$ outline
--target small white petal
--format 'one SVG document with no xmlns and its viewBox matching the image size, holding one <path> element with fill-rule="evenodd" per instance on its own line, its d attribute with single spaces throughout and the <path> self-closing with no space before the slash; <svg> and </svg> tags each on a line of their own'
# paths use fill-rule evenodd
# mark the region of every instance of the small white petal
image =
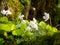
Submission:
<svg viewBox="0 0 60 45">
<path fill-rule="evenodd" d="M 0 12 L 4 15 L 6 15 L 13 14 L 9 11 L 11 10 L 3 10 Z"/>
<path fill-rule="evenodd" d="M 49 13 L 44 12 L 44 15 L 49 15 Z"/>
<path fill-rule="evenodd" d="M 44 18 L 46 22 L 48 19 L 49 21 L 50 16 L 49 18 L 49 13 L 44 12 L 43 20 Z"/>
<path fill-rule="evenodd" d="M 10 10 L 6 10 L 6 15 L 12 14 Z"/>
<path fill-rule="evenodd" d="M 45 11 L 44 15 L 48 18 L 49 17 L 49 13 L 46 13 Z"/>
<path fill-rule="evenodd" d="M 21 15 L 21 12 L 18 17 L 19 19 L 23 20 L 24 15 Z"/>
<path fill-rule="evenodd" d="M 31 30 L 31 27 L 29 26 L 27 26 L 26 30 Z"/>
<path fill-rule="evenodd" d="M 0 12 L 4 15 L 7 13 L 5 12 L 7 11 L 3 10 Z"/>
<path fill-rule="evenodd" d="M 24 19 L 20 16 L 17 17 L 22 20 Z"/>
<path fill-rule="evenodd" d="M 35 23 L 33 28 L 36 28 L 34 29 L 38 30 L 38 25 L 36 24 Z"/>
<path fill-rule="evenodd" d="M 30 26 L 35 29 L 38 30 L 38 26 L 35 22 L 31 21 L 30 20 L 29 26 Z"/>
<path fill-rule="evenodd" d="M 33 20 L 34 22 L 38 22 L 37 21 L 34 17 Z"/>
<path fill-rule="evenodd" d="M 30 26 L 34 25 L 34 22 L 32 21 L 31 20 L 29 24 Z"/>
<path fill-rule="evenodd" d="M 21 15 L 21 17 L 24 17 L 24 15 Z"/>
<path fill-rule="evenodd" d="M 45 21 L 48 21 L 48 19 L 45 19 Z"/>
<path fill-rule="evenodd" d="M 22 24 L 26 24 L 26 21 L 24 20 L 21 21 Z"/>
<path fill-rule="evenodd" d="M 46 19 L 45 15 L 44 17 L 43 15 L 43 19 Z"/>
</svg>

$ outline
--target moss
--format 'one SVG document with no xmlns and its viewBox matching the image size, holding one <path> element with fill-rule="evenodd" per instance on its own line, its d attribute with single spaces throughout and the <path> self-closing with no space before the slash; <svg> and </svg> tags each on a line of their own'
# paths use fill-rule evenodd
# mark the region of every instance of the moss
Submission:
<svg viewBox="0 0 60 45">
<path fill-rule="evenodd" d="M 13 19 L 17 17 L 19 14 L 20 13 L 23 11 L 24 7 L 20 2 L 19 0 L 8 0 L 7 3 L 7 4 L 9 8 L 13 14 L 11 15 L 13 18 Z"/>
</svg>

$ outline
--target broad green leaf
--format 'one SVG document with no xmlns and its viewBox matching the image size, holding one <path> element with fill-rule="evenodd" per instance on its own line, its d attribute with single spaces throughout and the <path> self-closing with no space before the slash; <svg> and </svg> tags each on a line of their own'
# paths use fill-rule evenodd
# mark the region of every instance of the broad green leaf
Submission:
<svg viewBox="0 0 60 45">
<path fill-rule="evenodd" d="M 13 35 L 17 35 L 18 36 L 23 34 L 25 30 L 26 26 L 26 24 L 22 24 L 21 22 L 20 27 L 20 29 L 17 29 L 13 31 L 12 32 Z"/>
<path fill-rule="evenodd" d="M 17 33 L 15 29 L 13 32 L 12 30 L 12 35 L 17 35 Z"/>
<path fill-rule="evenodd" d="M 43 30 L 46 28 L 46 23 L 42 21 L 39 23 L 39 26 L 42 31 Z"/>
<path fill-rule="evenodd" d="M 15 25 L 13 24 L 0 24 L 0 30 L 3 30 L 9 32 L 15 29 Z"/>
<path fill-rule="evenodd" d="M 58 32 L 57 27 L 56 29 L 54 26 L 52 31 L 54 32 Z"/>
<path fill-rule="evenodd" d="M 0 24 L 0 30 L 9 31 L 10 31 L 10 27 L 6 24 Z"/>
<path fill-rule="evenodd" d="M 28 26 L 25 24 L 20 24 L 20 29 L 24 29 L 23 30 Z"/>
<path fill-rule="evenodd" d="M 23 34 L 24 32 L 24 30 L 18 29 L 14 30 L 12 32 L 13 35 L 17 35 L 18 36 Z"/>
<path fill-rule="evenodd" d="M 8 18 L 6 17 L 1 17 L 0 20 L 0 22 L 7 23 L 8 22 Z"/>
<path fill-rule="evenodd" d="M 25 36 L 29 36 L 29 37 L 34 34 L 32 33 L 31 32 L 27 30 L 24 34 Z"/>
<path fill-rule="evenodd" d="M 12 30 L 16 29 L 16 27 L 13 23 L 11 24 L 7 24 L 10 28 L 10 30 Z"/>
<path fill-rule="evenodd" d="M 52 32 L 52 27 L 49 25 L 47 25 L 46 28 L 48 32 Z"/>
<path fill-rule="evenodd" d="M 49 25 L 46 26 L 47 32 L 49 35 L 53 35 L 56 31 L 57 32 L 59 31 L 54 27 L 52 27 Z"/>
</svg>

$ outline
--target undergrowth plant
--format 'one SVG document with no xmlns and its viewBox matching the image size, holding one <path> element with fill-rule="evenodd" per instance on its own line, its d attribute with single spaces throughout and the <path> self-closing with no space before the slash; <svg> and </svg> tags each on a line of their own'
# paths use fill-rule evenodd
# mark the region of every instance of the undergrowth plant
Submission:
<svg viewBox="0 0 60 45">
<path fill-rule="evenodd" d="M 46 38 L 48 38 L 52 37 L 53 35 L 58 32 L 57 28 L 53 27 L 48 24 L 46 24 L 44 21 L 42 21 L 38 23 L 38 21 L 34 17 L 33 20 L 29 21 L 28 20 L 20 19 L 20 18 L 17 18 L 15 21 L 9 21 L 8 18 L 4 16 L 4 17 L 2 17 L 0 18 L 0 35 L 2 35 L 2 36 L 0 36 L 0 37 L 2 37 L 1 42 L 4 43 L 5 45 L 13 44 L 14 45 L 22 44 L 22 45 L 34 45 L 32 43 L 36 42 L 35 45 L 37 44 L 38 45 L 41 44 L 41 45 L 44 45 L 42 44 Z M 46 45 L 48 44 L 49 45 L 48 43 L 48 41 L 46 41 L 47 44 Z M 11 42 L 9 43 L 9 42 Z M 25 42 L 27 42 L 25 43 Z M 8 42 L 7 42 L 8 41 Z M 36 42 L 37 41 L 37 42 Z M 44 44 L 45 44 L 45 43 Z"/>
</svg>

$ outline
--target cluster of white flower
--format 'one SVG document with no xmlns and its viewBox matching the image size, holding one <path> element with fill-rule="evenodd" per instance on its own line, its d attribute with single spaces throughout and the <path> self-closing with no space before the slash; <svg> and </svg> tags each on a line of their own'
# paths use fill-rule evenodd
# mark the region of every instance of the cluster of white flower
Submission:
<svg viewBox="0 0 60 45">
<path fill-rule="evenodd" d="M 29 22 L 27 27 L 24 29 L 32 31 L 34 28 L 34 30 L 38 30 L 38 23 L 36 19 L 34 17 L 33 20 Z M 21 21 L 22 24 L 26 24 L 27 23 L 26 20 L 23 19 L 24 15 L 20 15 L 22 14 L 20 13 L 18 18 L 22 20 Z M 49 13 L 44 12 L 43 20 L 44 18 L 46 22 L 48 19 L 49 21 L 50 16 L 49 18 Z M 19 23 L 17 26 L 18 27 L 20 27 Z"/>
<path fill-rule="evenodd" d="M 29 25 L 28 27 L 27 25 L 26 30 L 30 30 L 31 32 L 32 29 Z"/>
<path fill-rule="evenodd" d="M 8 15 L 12 14 L 10 10 L 2 10 L 1 12 L 2 14 L 7 16 Z"/>
<path fill-rule="evenodd" d="M 23 20 L 24 15 L 23 15 L 20 13 L 18 17 L 19 19 Z"/>
<path fill-rule="evenodd" d="M 49 21 L 50 15 L 49 17 L 49 13 L 44 12 L 43 20 L 44 18 L 46 22 L 48 19 Z"/>
<path fill-rule="evenodd" d="M 30 21 L 29 26 L 30 26 L 35 29 L 38 30 L 38 25 L 32 21 Z"/>
<path fill-rule="evenodd" d="M 32 22 L 31 20 L 29 23 L 29 25 L 26 29 L 26 30 L 29 29 L 29 30 L 33 28 L 34 29 L 38 30 L 38 28 L 37 21 L 34 17 Z"/>
</svg>

